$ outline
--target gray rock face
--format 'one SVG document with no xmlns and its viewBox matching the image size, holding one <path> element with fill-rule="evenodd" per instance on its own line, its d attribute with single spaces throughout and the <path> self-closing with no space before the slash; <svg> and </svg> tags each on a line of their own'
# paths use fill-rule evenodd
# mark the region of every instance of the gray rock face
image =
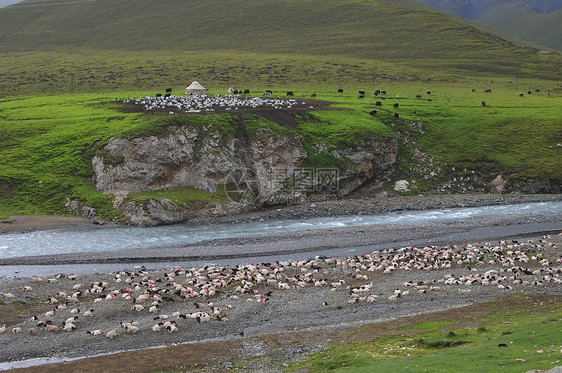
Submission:
<svg viewBox="0 0 562 373">
<path fill-rule="evenodd" d="M 123 157 L 123 163 L 116 165 L 105 164 L 102 158 L 94 157 L 92 164 L 95 172 L 96 188 L 105 193 L 115 193 L 122 190 L 132 191 L 157 190 L 169 188 L 189 186 L 215 193 L 217 183 L 223 182 L 231 171 L 237 168 L 234 140 L 222 141 L 222 137 L 218 132 L 208 131 L 200 131 L 191 127 L 183 127 L 162 138 L 154 136 L 141 138 L 127 139 L 112 138 L 106 147 L 111 155 Z"/>
<path fill-rule="evenodd" d="M 118 165 L 105 164 L 103 158 L 95 157 L 92 161 L 95 174 L 96 188 L 104 193 L 117 193 L 121 191 L 150 191 L 181 187 L 192 187 L 212 193 L 216 192 L 218 185 L 233 181 L 247 169 L 251 169 L 259 180 L 267 180 L 267 175 L 273 173 L 286 173 L 299 166 L 306 157 L 300 137 L 286 138 L 277 138 L 269 129 L 258 129 L 254 143 L 246 144 L 233 137 L 225 139 L 223 135 L 211 129 L 198 130 L 190 127 L 184 127 L 163 138 L 155 136 L 131 139 L 112 138 L 106 147 L 110 155 L 121 157 L 124 161 Z M 266 183 L 258 184 L 261 194 L 267 195 Z"/>
<path fill-rule="evenodd" d="M 103 156 L 94 156 L 92 163 L 95 174 L 94 181 L 98 190 L 115 196 L 113 207 L 121 211 L 129 224 L 147 226 L 180 222 L 189 219 L 187 213 L 171 201 L 164 198 L 139 202 L 128 198 L 128 194 L 140 191 L 153 191 L 182 187 L 191 187 L 214 193 L 227 183 L 251 190 L 251 198 L 241 203 L 233 199 L 232 203 L 218 205 L 207 212 L 214 216 L 247 210 L 248 205 L 261 206 L 282 189 L 286 180 L 291 177 L 307 157 L 300 136 L 281 136 L 266 128 L 258 129 L 254 136 L 236 136 L 222 134 L 212 127 L 198 128 L 187 126 L 173 129 L 166 137 L 154 136 L 130 139 L 112 138 L 105 147 L 110 157 L 106 162 Z M 386 170 L 396 162 L 397 141 L 394 137 L 365 141 L 356 148 L 351 148 L 332 153 L 335 157 L 349 160 L 349 168 L 339 171 L 337 189 L 330 192 L 339 196 L 344 196 L 378 174 Z M 109 162 L 116 159 L 120 161 Z"/>
<path fill-rule="evenodd" d="M 378 140 L 366 140 L 360 144 L 357 148 L 349 148 L 338 153 L 342 156 L 345 156 L 356 164 L 341 173 L 338 189 L 338 196 L 344 196 L 355 190 L 369 180 L 381 174 L 395 164 L 398 153 L 398 140 L 392 136 Z"/>
</svg>

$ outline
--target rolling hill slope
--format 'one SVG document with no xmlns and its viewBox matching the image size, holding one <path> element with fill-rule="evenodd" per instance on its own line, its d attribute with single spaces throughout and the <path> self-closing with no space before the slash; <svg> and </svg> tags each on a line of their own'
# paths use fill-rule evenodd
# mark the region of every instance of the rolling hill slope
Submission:
<svg viewBox="0 0 562 373">
<path fill-rule="evenodd" d="M 560 55 L 540 55 L 536 49 L 519 47 L 501 38 L 414 0 L 283 0 L 225 0 L 221 1 L 169 0 L 165 2 L 150 0 L 51 0 L 38 2 L 29 0 L 0 9 L 0 92 L 11 94 L 25 92 L 48 92 L 73 91 L 75 81 L 79 90 L 137 89 L 161 84 L 171 71 L 204 74 L 213 82 L 226 81 L 227 71 L 237 73 L 238 78 L 254 82 L 258 76 L 267 75 L 267 84 L 308 83 L 323 83 L 356 77 L 371 75 L 376 70 L 389 77 L 439 79 L 446 72 L 453 76 L 503 75 L 552 79 L 560 77 Z"/>
<path fill-rule="evenodd" d="M 242 50 L 252 52 L 282 53 L 316 55 L 342 55 L 366 58 L 401 58 L 405 57 L 458 58 L 474 52 L 489 54 L 509 46 L 506 42 L 443 14 L 370 0 L 349 0 L 344 2 L 333 0 L 274 1 L 268 0 L 234 0 L 220 1 L 172 0 L 165 2 L 150 0 L 98 0 L 58 6 L 22 7 L 26 2 L 2 9 L 0 15 L 0 50 L 6 52 L 86 50 L 122 50 L 131 51 L 154 50 L 194 51 L 209 50 Z M 529 53 L 512 48 L 513 53 Z M 397 4 L 408 5 L 408 1 L 402 0 Z"/>
<path fill-rule="evenodd" d="M 522 39 L 551 48 L 562 50 L 562 2 L 557 0 L 439 0 L 419 0 L 419 1 L 445 11 L 467 19 L 472 20 L 508 33 Z"/>
</svg>

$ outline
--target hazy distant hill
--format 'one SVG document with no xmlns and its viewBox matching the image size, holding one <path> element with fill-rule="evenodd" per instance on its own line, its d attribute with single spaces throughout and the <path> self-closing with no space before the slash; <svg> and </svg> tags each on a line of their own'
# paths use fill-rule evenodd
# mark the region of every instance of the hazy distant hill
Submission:
<svg viewBox="0 0 562 373">
<path fill-rule="evenodd" d="M 22 0 L 0 0 L 0 8 L 3 7 L 20 2 Z"/>
<path fill-rule="evenodd" d="M 514 35 L 522 39 L 562 51 L 562 0 L 418 0 L 437 8 L 471 20 L 477 21 Z"/>
</svg>

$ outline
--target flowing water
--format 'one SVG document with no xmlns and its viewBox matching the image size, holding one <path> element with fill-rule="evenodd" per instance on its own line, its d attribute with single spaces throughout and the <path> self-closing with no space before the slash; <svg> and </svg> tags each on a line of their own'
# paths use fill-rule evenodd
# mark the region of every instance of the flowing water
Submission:
<svg viewBox="0 0 562 373">
<path fill-rule="evenodd" d="M 60 229 L 0 235 L 0 258 L 50 254 L 61 254 L 82 252 L 111 251 L 144 248 L 164 247 L 189 244 L 213 239 L 228 238 L 261 234 L 302 231 L 309 229 L 323 229 L 383 224 L 404 224 L 435 223 L 460 220 L 480 216 L 514 214 L 537 214 L 551 212 L 562 212 L 562 201 L 554 202 L 532 203 L 509 205 L 398 212 L 373 215 L 359 215 L 336 217 L 323 217 L 300 220 L 281 220 L 195 226 L 175 225 L 146 228 L 130 227 L 97 227 L 78 229 Z"/>
</svg>

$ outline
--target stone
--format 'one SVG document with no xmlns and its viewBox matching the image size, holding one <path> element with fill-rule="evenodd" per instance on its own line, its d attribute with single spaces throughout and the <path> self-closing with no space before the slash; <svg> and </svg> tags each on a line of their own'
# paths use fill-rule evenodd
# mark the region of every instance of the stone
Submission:
<svg viewBox="0 0 562 373">
<path fill-rule="evenodd" d="M 394 186 L 394 190 L 397 191 L 401 192 L 405 192 L 409 191 L 409 187 L 410 185 L 408 181 L 404 180 L 397 180 Z"/>
<path fill-rule="evenodd" d="M 503 180 L 501 174 L 498 174 L 496 178 L 491 181 L 491 185 L 495 188 L 498 193 L 500 193 L 504 190 L 506 182 L 506 180 Z"/>
</svg>

